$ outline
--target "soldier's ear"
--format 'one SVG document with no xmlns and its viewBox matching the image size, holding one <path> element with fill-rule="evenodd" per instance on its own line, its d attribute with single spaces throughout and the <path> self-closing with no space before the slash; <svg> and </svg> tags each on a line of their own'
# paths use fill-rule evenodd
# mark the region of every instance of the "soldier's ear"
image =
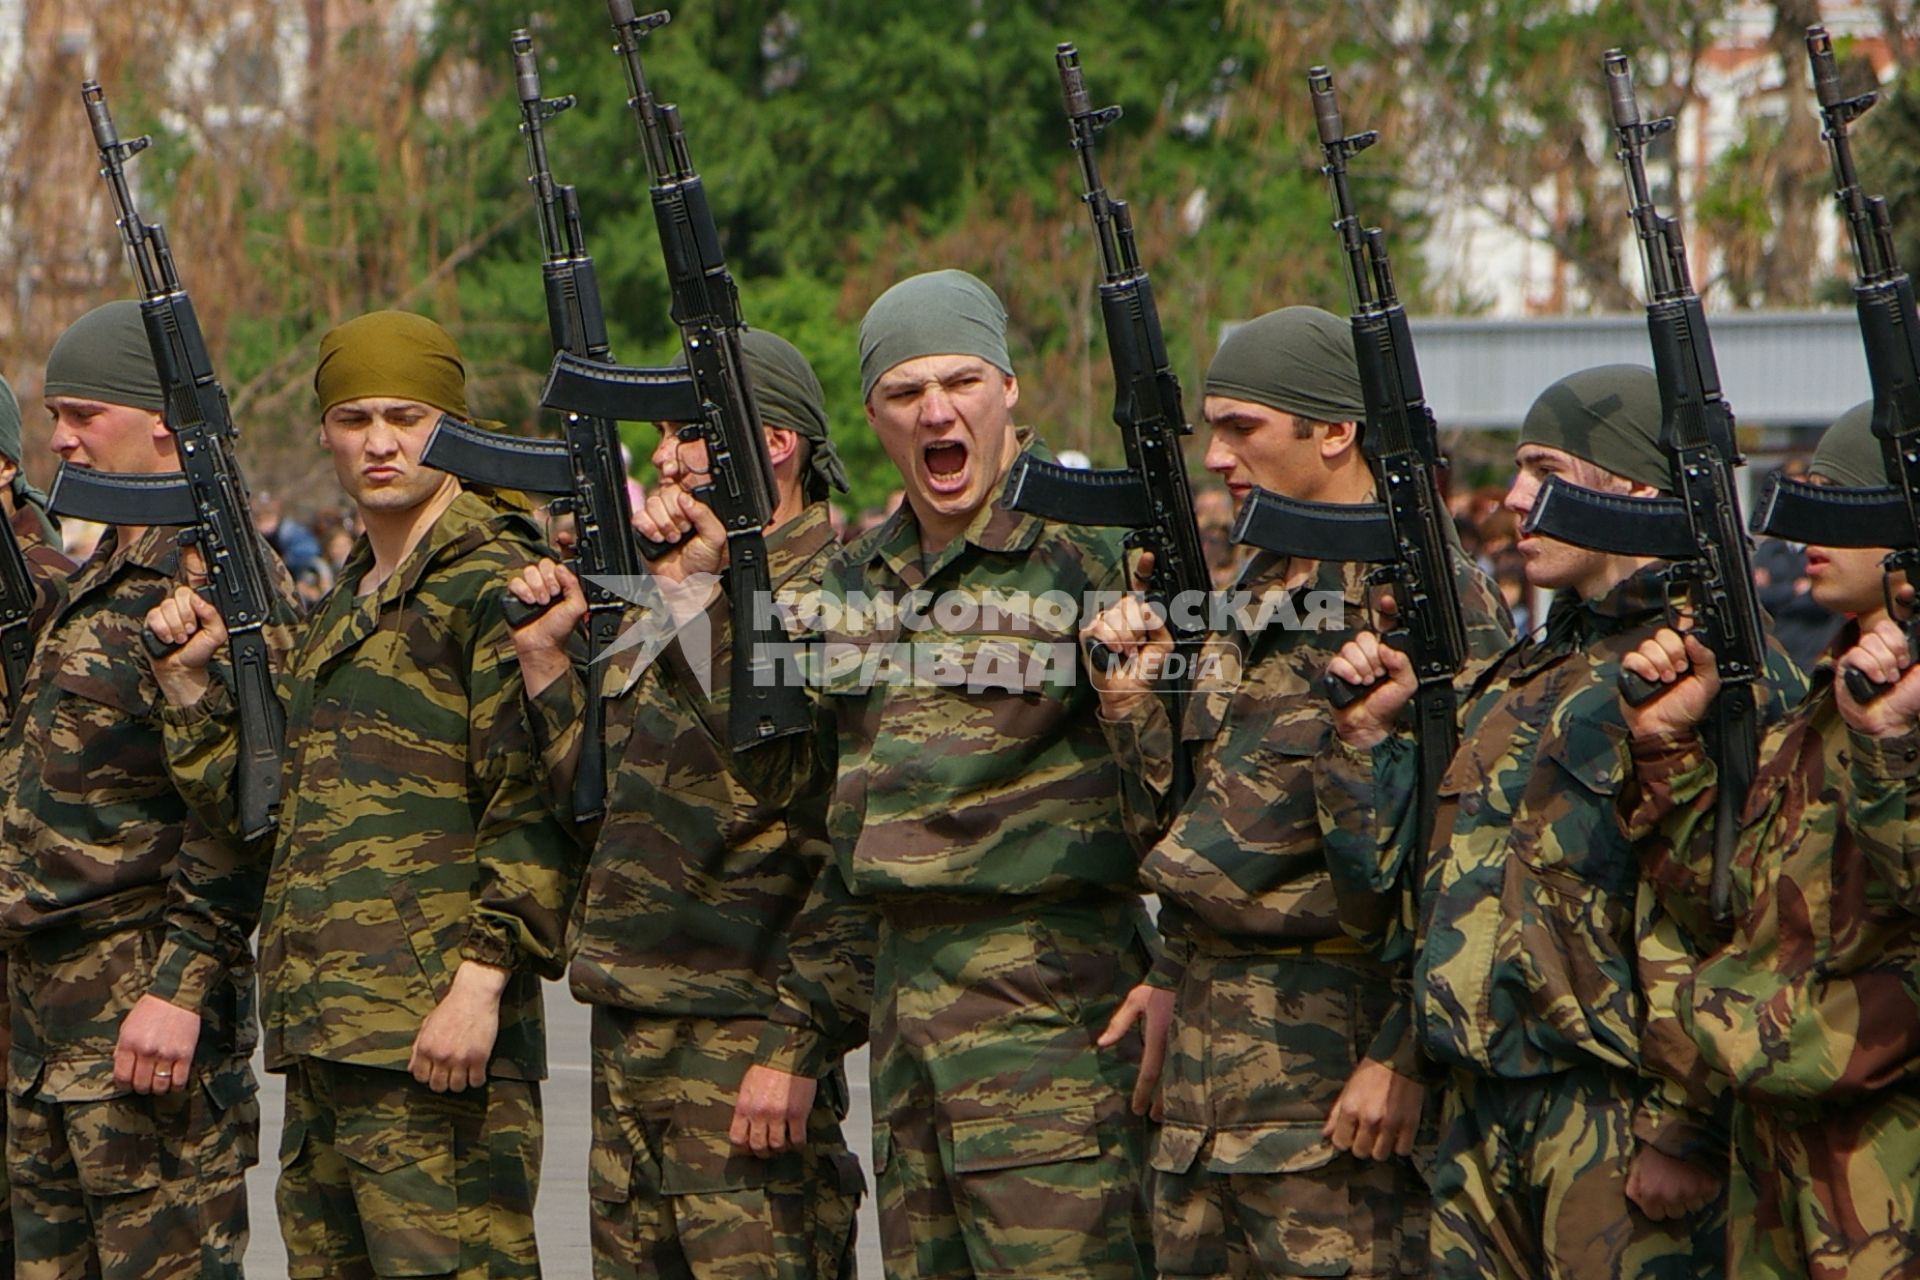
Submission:
<svg viewBox="0 0 1920 1280">
<path fill-rule="evenodd" d="M 799 445 L 799 435 L 791 429 L 777 426 L 766 426 L 765 431 L 770 463 L 775 466 L 779 466 L 793 456 Z"/>
<path fill-rule="evenodd" d="M 1321 439 L 1320 454 L 1327 463 L 1336 463 L 1347 454 L 1356 449 L 1361 434 L 1357 422 L 1329 422 Z"/>
</svg>

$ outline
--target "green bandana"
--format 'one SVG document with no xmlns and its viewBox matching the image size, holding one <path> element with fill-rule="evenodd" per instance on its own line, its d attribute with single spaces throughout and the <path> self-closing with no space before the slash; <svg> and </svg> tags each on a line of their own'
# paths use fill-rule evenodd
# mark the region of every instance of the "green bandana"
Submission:
<svg viewBox="0 0 1920 1280">
<path fill-rule="evenodd" d="M 69 397 L 163 413 L 165 401 L 138 302 L 127 300 L 110 302 L 83 315 L 59 337 L 48 357 L 43 393 L 46 398 Z"/>
<path fill-rule="evenodd" d="M 1639 365 L 1619 364 L 1595 367 L 1566 376 L 1544 390 L 1529 409 L 1520 430 L 1519 442 L 1558 449 L 1594 464 L 1612 474 L 1666 492 L 1672 487 L 1667 453 L 1658 445 L 1662 412 L 1657 380 L 1652 370 Z"/>
<path fill-rule="evenodd" d="M 805 486 L 810 498 L 825 498 L 828 486 L 845 493 L 849 487 L 847 474 L 828 436 L 828 419 L 823 389 L 809 362 L 791 343 L 767 330 L 748 329 L 742 338 L 746 365 L 763 424 L 789 429 L 812 443 L 808 467 L 813 481 Z"/>
<path fill-rule="evenodd" d="M 1204 378 L 1203 394 L 1253 402 L 1317 422 L 1364 422 L 1365 409 L 1349 323 L 1317 307 L 1293 306 L 1270 312 L 1236 327 L 1222 343 Z"/>
<path fill-rule="evenodd" d="M 1871 431 L 1872 401 L 1867 401 L 1850 408 L 1822 434 L 1808 469 L 1811 474 L 1820 476 L 1837 485 L 1860 488 L 1882 487 L 1890 484 L 1880 440 Z"/>
<path fill-rule="evenodd" d="M 423 316 L 387 309 L 366 314 L 335 327 L 322 338 L 314 383 L 322 414 L 339 403 L 366 398 L 387 398 L 414 401 L 432 406 L 456 418 L 472 421 L 465 395 L 466 370 L 455 340 L 443 327 Z"/>
<path fill-rule="evenodd" d="M 948 269 L 913 276 L 892 286 L 873 303 L 860 324 L 859 337 L 863 399 L 869 397 L 877 380 L 889 370 L 906 361 L 930 355 L 971 355 L 985 360 L 1007 375 L 1014 374 L 1006 340 L 1007 311 L 989 286 L 965 271 Z"/>
</svg>

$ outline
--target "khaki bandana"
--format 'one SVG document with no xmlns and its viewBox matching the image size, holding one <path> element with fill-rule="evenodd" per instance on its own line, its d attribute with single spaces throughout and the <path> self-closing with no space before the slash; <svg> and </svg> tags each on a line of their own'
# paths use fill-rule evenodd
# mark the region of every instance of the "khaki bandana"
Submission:
<svg viewBox="0 0 1920 1280">
<path fill-rule="evenodd" d="M 456 418 L 472 421 L 465 394 L 466 369 L 455 341 L 443 327 L 420 315 L 387 309 L 366 314 L 337 326 L 322 337 L 314 384 L 322 415 L 338 403 L 367 398 L 407 399 L 432 406 Z"/>
</svg>

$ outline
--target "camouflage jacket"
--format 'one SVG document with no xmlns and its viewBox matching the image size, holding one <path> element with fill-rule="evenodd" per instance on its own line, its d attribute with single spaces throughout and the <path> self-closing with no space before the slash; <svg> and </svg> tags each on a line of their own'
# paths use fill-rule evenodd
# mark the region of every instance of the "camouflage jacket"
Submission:
<svg viewBox="0 0 1920 1280">
<path fill-rule="evenodd" d="M 817 797 L 801 797 L 785 809 L 762 803 L 733 776 L 723 755 L 724 726 L 702 718 L 726 715 L 723 688 L 703 699 L 676 645 L 642 668 L 639 647 L 616 654 L 591 674 L 606 704 L 607 805 L 605 818 L 575 831 L 592 850 L 570 934 L 570 986 L 578 999 L 654 1015 L 718 1018 L 766 1017 L 773 1008 L 787 930 L 826 858 L 824 807 Z M 580 721 L 585 685 L 577 669 L 532 700 L 531 710 L 546 766 L 550 802 L 567 817 L 581 744 Z M 767 538 L 769 574 L 783 604 L 816 589 L 836 544 L 826 503 L 813 503 Z"/>
<path fill-rule="evenodd" d="M 404 1071 L 420 1024 L 444 996 L 463 958 L 510 969 L 490 1072 L 509 1078 L 541 1078 L 546 1070 L 539 974 L 557 976 L 574 872 L 574 846 L 540 798 L 535 752 L 523 708 L 520 675 L 502 608 L 505 579 L 542 553 L 532 520 L 469 491 L 458 496 L 386 582 L 368 596 L 356 594 L 373 554 L 363 537 L 311 619 L 281 681 L 289 721 L 285 794 L 261 919 L 261 988 L 267 1066 L 280 1071 L 302 1056 Z M 168 717 L 167 749 L 177 777 L 201 807 L 223 804 L 233 756 L 231 700 L 211 693 L 191 714 Z"/>
<path fill-rule="evenodd" d="M 1681 999 L 1692 1036 L 1708 1060 L 1742 1096 L 1763 1104 L 1834 1105 L 1873 1091 L 1910 1087 L 1920 1074 L 1920 780 L 1920 738 L 1869 739 L 1841 719 L 1833 688 L 1834 658 L 1858 640 L 1851 624 L 1816 671 L 1807 698 L 1762 741 L 1760 775 L 1750 792 L 1734 866 L 1734 914 L 1730 928 L 1715 925 L 1708 910 L 1717 772 L 1696 733 L 1634 746 L 1635 783 L 1622 794 L 1630 832 L 1643 840 L 1647 873 L 1678 916 L 1725 944 L 1702 963 Z"/>
<path fill-rule="evenodd" d="M 1600 600 L 1585 603 L 1566 591 L 1555 597 L 1542 636 L 1517 646 L 1478 678 L 1463 705 L 1461 744 L 1440 786 L 1434 837 L 1419 895 L 1414 1017 L 1422 1049 L 1439 1063 L 1501 1078 L 1528 1078 L 1588 1065 L 1638 1072 L 1646 1079 L 1634 1126 L 1641 1137 L 1669 1154 L 1708 1162 L 1721 1137 L 1714 1088 L 1678 1022 L 1678 985 L 1701 948 L 1656 901 L 1614 811 L 1630 763 L 1616 686 L 1620 660 L 1665 620 L 1659 569 L 1651 566 L 1627 578 Z M 1331 858 L 1356 881 L 1370 874 L 1383 889 L 1397 882 L 1407 866 L 1417 759 L 1410 737 L 1400 733 L 1366 754 L 1332 740 L 1315 779 Z M 1763 718 L 1777 719 L 1801 683 L 1787 658 L 1774 650 Z"/>
<path fill-rule="evenodd" d="M 0 930 L 11 949 L 11 981 L 16 997 L 12 1067 L 17 1083 L 40 1077 L 39 1091 L 61 1099 L 100 1098 L 122 1092 L 112 1081 L 112 1062 L 120 1021 L 142 995 L 151 994 L 200 1013 L 209 1023 L 201 1039 L 207 1053 L 242 1051 L 252 1042 L 250 940 L 259 909 L 262 867 L 238 842 L 210 834 L 169 780 L 158 713 L 161 699 L 139 640 L 147 612 L 174 588 L 179 566 L 174 530 L 149 528 L 127 544 L 113 528 L 61 588 L 28 673 L 26 705 L 9 730 L 3 774 L 12 781 L 5 808 Z M 284 654 L 295 609 L 292 585 L 281 569 L 277 580 L 285 613 L 267 635 L 277 654 Z"/>
<path fill-rule="evenodd" d="M 1172 988 L 1193 951 L 1346 952 L 1366 950 L 1343 933 L 1343 923 L 1374 912 L 1378 896 L 1363 890 L 1356 901 L 1341 901 L 1345 885 L 1330 876 L 1312 784 L 1313 761 L 1326 747 L 1332 728 L 1320 682 L 1328 662 L 1367 619 L 1365 566 L 1318 563 L 1302 588 L 1288 592 L 1289 561 L 1263 554 L 1249 561 L 1235 588 L 1248 627 L 1233 627 L 1208 642 L 1194 695 L 1187 701 L 1184 736 L 1193 760 L 1194 788 L 1178 814 L 1168 814 L 1171 758 L 1160 701 L 1142 704 L 1149 723 L 1130 727 L 1102 718 L 1127 780 L 1124 794 L 1130 816 L 1158 838 L 1142 863 L 1142 879 L 1159 897 L 1164 952 L 1149 981 Z M 1473 656 L 1496 657 L 1512 640 L 1511 621 L 1495 587 L 1462 557 L 1454 565 Z M 1407 1020 L 1401 1016 L 1382 1028 L 1367 1054 L 1410 1073 L 1415 1069 Z M 1393 969 L 1405 975 L 1404 955 Z"/>
<path fill-rule="evenodd" d="M 771 1064 L 816 1075 L 866 1032 L 860 977 L 870 968 L 879 903 L 939 894 L 1002 899 L 1097 896 L 1135 892 L 1137 849 L 1123 821 L 1118 765 L 1100 730 L 1094 693 L 1080 671 L 1077 632 L 1089 593 L 1113 593 L 1123 582 L 1122 554 L 1115 537 L 1014 512 L 1000 497 L 982 510 L 968 529 L 939 553 L 923 560 L 917 523 L 909 506 L 835 555 L 824 574 L 818 616 L 802 623 L 826 637 L 812 652 L 818 730 L 729 757 L 771 804 L 831 789 L 827 821 L 834 857 L 791 931 L 790 967 L 775 1016 L 793 1032 L 766 1046 Z"/>
</svg>

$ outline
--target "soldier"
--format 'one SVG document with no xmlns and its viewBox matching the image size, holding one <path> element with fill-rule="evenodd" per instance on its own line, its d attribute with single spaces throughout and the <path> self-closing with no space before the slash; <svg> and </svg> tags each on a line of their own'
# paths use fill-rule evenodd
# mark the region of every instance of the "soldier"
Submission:
<svg viewBox="0 0 1920 1280">
<path fill-rule="evenodd" d="M 1126 773 L 1157 784 L 1126 797 L 1161 838 L 1143 863 L 1143 879 L 1160 897 L 1165 956 L 1148 981 L 1177 991 L 1154 1156 L 1154 1246 L 1161 1276 L 1266 1276 L 1342 1267 L 1342 1275 L 1392 1277 L 1424 1273 L 1428 1189 L 1410 1159 L 1424 1095 L 1406 1016 L 1409 956 L 1389 961 L 1346 935 L 1324 855 L 1311 773 L 1330 731 L 1319 675 L 1367 609 L 1366 568 L 1256 553 L 1238 581 L 1246 623 L 1214 637 L 1181 730 L 1193 758 L 1194 788 L 1182 809 L 1169 811 L 1170 739 L 1153 672 L 1173 646 L 1164 624 L 1147 629 L 1141 602 L 1130 597 L 1095 619 L 1090 635 L 1133 659 L 1110 674 L 1092 671 L 1116 752 L 1148 755 Z M 1240 503 L 1255 485 L 1303 500 L 1359 504 L 1373 497 L 1373 477 L 1363 450 L 1364 402 L 1347 322 L 1304 305 L 1269 313 L 1233 330 L 1205 376 L 1206 464 Z M 1461 556 L 1456 573 L 1476 655 L 1494 658 L 1512 639 L 1497 593 Z M 1130 1026 L 1131 1001 L 1108 1037 Z"/>
<path fill-rule="evenodd" d="M 57 601 L 57 590 L 76 566 L 62 551 L 58 528 L 46 510 L 46 496 L 29 484 L 20 466 L 22 454 L 22 421 L 15 393 L 5 379 L 0 377 L 0 507 L 25 558 L 35 589 L 35 609 L 27 629 L 36 633 L 44 625 Z M 15 1273 L 15 1254 L 11 1212 L 0 1212 L 0 1275 L 11 1276 Z M 4 1055 L 9 1044 L 4 952 L 0 952 L 0 1055 Z M 7 689 L 0 705 L 0 724 L 7 724 L 25 689 Z M 11 1199 L 11 1187 L 4 1161 L 0 1161 L 0 1197 Z M 17 753 L 0 749 L 0 769 L 18 760 Z M 0 1116 L 4 1116 L 5 1098 L 0 1094 Z"/>
<path fill-rule="evenodd" d="M 1422 1050 L 1446 1071 L 1431 1223 L 1432 1270 L 1435 1277 L 1592 1278 L 1719 1276 L 1725 1142 L 1704 1072 L 1674 1020 L 1676 983 L 1692 950 L 1674 919 L 1656 908 L 1613 810 L 1628 764 L 1616 685 L 1621 659 L 1659 626 L 1667 593 L 1659 565 L 1535 537 L 1520 539 L 1530 584 L 1556 592 L 1544 630 L 1479 675 L 1463 707 L 1461 744 L 1441 785 L 1420 900 L 1413 1009 Z M 1373 691 L 1335 716 L 1338 741 L 1322 754 L 1317 786 L 1335 877 L 1390 890 L 1412 861 L 1403 838 L 1417 773 L 1412 741 L 1395 724 L 1415 685 L 1405 658 L 1365 632 L 1344 646 L 1329 670 Z M 1622 365 L 1586 370 L 1556 382 L 1536 400 L 1523 423 L 1507 508 L 1525 514 L 1548 475 L 1619 494 L 1652 495 L 1667 485 L 1657 382 L 1647 369 Z M 1777 716 L 1798 676 L 1777 653 L 1765 714 Z"/>
<path fill-rule="evenodd" d="M 288 1078 L 277 1203 L 292 1276 L 537 1276 L 532 1212 L 541 1136 L 539 1085 L 546 1071 L 539 974 L 556 976 L 570 887 L 568 840 L 541 803 L 514 652 L 502 611 L 503 579 L 542 553 L 529 514 L 418 462 L 440 414 L 466 419 L 465 369 L 451 336 L 425 317 L 386 310 L 348 321 L 322 338 L 315 387 L 322 412 L 319 438 L 365 531 L 334 588 L 318 607 L 284 676 L 289 764 L 261 924 L 266 1064 Z M 151 616 L 154 631 L 182 649 L 157 667 L 171 703 L 168 753 L 203 805 L 217 804 L 232 743 L 230 701 L 205 668 L 224 631 L 204 600 L 182 591 Z"/>
<path fill-rule="evenodd" d="M 1665 628 L 1624 659 L 1625 667 L 1673 687 L 1638 709 L 1625 708 L 1635 772 L 1621 803 L 1631 836 L 1644 841 L 1646 871 L 1674 914 L 1720 945 L 1681 991 L 1682 1018 L 1709 1064 L 1730 1079 L 1733 1102 L 1728 1275 L 1867 1280 L 1920 1277 L 1920 956 L 1920 876 L 1912 833 L 1920 799 L 1920 685 L 1904 629 L 1889 618 L 1880 565 L 1885 549 L 1808 548 L 1812 594 L 1822 606 L 1854 618 L 1817 667 L 1805 700 L 1765 738 L 1733 868 L 1734 919 L 1720 927 L 1707 910 L 1717 774 L 1702 745 L 1698 726 L 1718 685 L 1712 653 Z M 1810 467 L 1815 478 L 1851 487 L 1890 484 L 1865 403 L 1827 430 Z M 1863 706 L 1835 668 L 1855 669 L 1890 687 Z"/>
<path fill-rule="evenodd" d="M 575 997 L 593 1006 L 593 1148 L 589 1170 L 595 1274 L 603 1280 L 764 1276 L 827 1280 L 851 1274 L 853 1227 L 863 1177 L 839 1130 L 846 1102 L 843 1075 L 816 1099 L 799 1149 L 758 1159 L 728 1142 L 735 1098 L 774 1005 L 788 927 L 827 857 L 822 807 L 805 803 L 784 810 L 761 802 L 732 777 L 700 715 L 708 711 L 678 645 L 659 662 L 637 645 L 584 674 L 570 665 L 563 647 L 587 609 L 571 571 L 544 560 L 512 584 L 522 601 L 552 607 L 513 634 L 549 772 L 550 799 L 568 816 L 579 756 L 586 675 L 606 702 L 607 815 L 574 829 L 591 855 L 571 938 L 570 982 Z M 770 577 L 783 606 L 817 590 L 835 540 L 827 500 L 846 474 L 829 438 L 823 391 L 803 355 L 774 333 L 748 331 L 744 351 L 774 470 L 777 503 L 767 537 Z M 677 424 L 664 424 L 653 460 L 661 480 L 649 500 L 660 522 L 674 496 L 708 482 L 705 442 L 679 440 Z M 636 608 L 630 627 L 651 621 Z"/>
<path fill-rule="evenodd" d="M 1145 1126 L 1127 1107 L 1139 1070 L 1138 1049 L 1096 1046 L 1097 1033 L 1148 967 L 1150 927 L 1134 888 L 1135 850 L 1124 829 L 1117 767 L 1097 728 L 1093 691 L 1077 677 L 1076 608 L 1088 592 L 1120 587 L 1120 553 L 1111 538 L 1016 513 L 1000 500 L 1003 479 L 1019 452 L 1039 446 L 1012 421 L 1020 390 L 1007 352 L 1004 309 L 990 289 L 966 272 L 938 271 L 898 283 L 871 306 L 859 331 L 866 414 L 906 485 L 901 510 L 834 556 L 822 579 L 818 730 L 727 757 L 772 804 L 826 794 L 833 856 L 791 932 L 790 962 L 757 1065 L 746 1074 L 730 1138 L 760 1154 L 803 1141 L 819 1077 L 867 1033 L 870 990 L 876 1165 L 883 1251 L 889 1276 L 962 1277 L 977 1273 L 1135 1277 L 1151 1269 L 1142 1191 Z M 723 533 L 706 508 L 683 496 L 665 524 L 648 515 L 639 522 L 650 538 L 696 533 L 655 569 L 677 579 L 721 566 Z M 713 605 L 717 645 L 729 630 L 724 600 Z"/>
<path fill-rule="evenodd" d="M 11 1000 L 7 1162 L 19 1276 L 190 1277 L 239 1275 L 248 1233 L 244 1172 L 257 1157 L 258 1109 L 249 1057 L 254 1041 L 251 936 L 259 904 L 259 869 L 236 843 L 210 835 L 169 781 L 156 711 L 161 700 L 138 639 L 145 616 L 184 577 L 172 530 L 122 526 L 107 531 L 94 553 L 67 581 L 39 641 L 8 735 L 0 775 L 9 780 L 0 857 L 8 886 L 0 904 Z M 51 444 L 67 466 L 130 473 L 178 471 L 177 455 L 138 304 L 124 300 L 90 311 L 63 334 L 49 355 L 44 390 L 53 425 Z M 14 511 L 15 529 L 40 538 L 30 501 Z M 283 572 L 279 584 L 290 622 L 292 590 Z M 284 626 L 268 629 L 278 651 L 289 637 Z"/>
</svg>

